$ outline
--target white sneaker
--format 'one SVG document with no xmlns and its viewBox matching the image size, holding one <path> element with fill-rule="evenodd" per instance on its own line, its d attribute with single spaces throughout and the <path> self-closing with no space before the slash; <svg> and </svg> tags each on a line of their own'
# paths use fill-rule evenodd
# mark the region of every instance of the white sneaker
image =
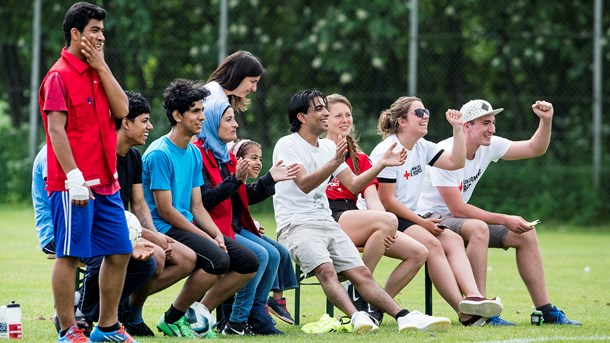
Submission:
<svg viewBox="0 0 610 343">
<path fill-rule="evenodd" d="M 357 333 L 361 333 L 378 330 L 380 328 L 374 324 L 370 317 L 365 311 L 360 311 L 353 314 L 351 320 L 353 327 L 353 332 Z"/>
<path fill-rule="evenodd" d="M 501 313 L 503 309 L 503 305 L 499 298 L 488 299 L 479 297 L 467 297 L 458 304 L 459 311 L 465 314 L 472 315 L 476 315 L 487 318 L 497 316 Z"/>
<path fill-rule="evenodd" d="M 451 324 L 450 320 L 448 318 L 440 317 L 429 316 L 422 313 L 418 311 L 413 311 L 408 314 L 397 319 L 399 331 L 408 331 L 412 330 L 427 331 L 444 331 L 448 330 Z"/>
</svg>

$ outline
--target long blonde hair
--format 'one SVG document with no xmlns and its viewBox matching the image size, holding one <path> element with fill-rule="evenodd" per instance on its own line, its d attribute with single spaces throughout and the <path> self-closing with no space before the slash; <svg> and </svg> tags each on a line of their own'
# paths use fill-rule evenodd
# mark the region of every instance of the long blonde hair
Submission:
<svg viewBox="0 0 610 343">
<path fill-rule="evenodd" d="M 377 132 L 380 135 L 385 139 L 392 134 L 396 134 L 398 127 L 397 120 L 405 115 L 409 112 L 411 104 L 416 101 L 422 101 L 416 97 L 408 97 L 404 96 L 398 98 L 391 106 L 390 108 L 385 110 L 381 113 L 378 121 Z"/>
<path fill-rule="evenodd" d="M 352 159 L 354 169 L 354 173 L 357 175 L 359 174 L 360 170 L 359 170 L 358 155 L 362 150 L 358 143 L 357 139 L 355 136 L 355 127 L 353 123 L 351 129 L 347 136 L 345 137 L 348 145 L 348 150 L 349 154 Z M 341 103 L 345 104 L 349 109 L 351 113 L 352 109 L 352 106 L 349 100 L 344 96 L 336 93 L 330 95 L 326 97 L 328 110 L 332 104 Z"/>
</svg>

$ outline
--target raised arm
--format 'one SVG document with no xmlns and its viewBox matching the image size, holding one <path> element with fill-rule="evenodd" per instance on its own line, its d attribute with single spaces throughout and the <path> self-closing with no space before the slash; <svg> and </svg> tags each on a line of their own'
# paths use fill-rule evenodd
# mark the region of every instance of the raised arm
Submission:
<svg viewBox="0 0 610 343">
<path fill-rule="evenodd" d="M 407 153 L 404 148 L 394 152 L 398 142 L 394 142 L 386 151 L 381 159 L 369 169 L 358 175 L 354 174 L 348 167 L 336 176 L 342 184 L 348 188 L 348 190 L 354 194 L 358 193 L 365 187 L 386 167 L 400 165 L 404 163 L 407 157 Z"/>
<path fill-rule="evenodd" d="M 539 125 L 536 131 L 530 139 L 525 141 L 519 141 L 513 142 L 507 152 L 501 159 L 514 160 L 537 157 L 543 155 L 547 150 L 550 143 L 552 124 L 552 120 L 554 112 L 553 106 L 551 103 L 544 101 L 536 101 L 532 106 L 532 110 L 540 119 Z"/>
<path fill-rule="evenodd" d="M 447 170 L 455 170 L 464 167 L 466 156 L 466 149 L 463 128 L 463 121 L 461 113 L 457 110 L 449 109 L 446 113 L 446 120 L 452 125 L 453 131 L 453 144 L 451 152 L 445 151 L 442 154 L 434 164 L 435 167 Z"/>
<path fill-rule="evenodd" d="M 337 144 L 335 156 L 321 167 L 312 172 L 308 173 L 303 165 L 299 165 L 299 170 L 294 179 L 294 181 L 299 188 L 303 193 L 308 193 L 317 188 L 320 184 L 328 179 L 332 174 L 345 160 L 345 156 L 347 152 L 347 142 L 343 140 Z"/>
</svg>

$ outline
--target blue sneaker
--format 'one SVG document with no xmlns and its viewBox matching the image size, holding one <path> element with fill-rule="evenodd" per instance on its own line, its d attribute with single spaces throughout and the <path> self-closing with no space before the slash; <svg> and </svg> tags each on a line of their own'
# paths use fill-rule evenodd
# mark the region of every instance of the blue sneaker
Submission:
<svg viewBox="0 0 610 343">
<path fill-rule="evenodd" d="M 563 311 L 559 310 L 555 305 L 552 310 L 544 315 L 544 324 L 569 325 L 580 326 L 583 324 L 577 321 L 568 319 Z"/>
<path fill-rule="evenodd" d="M 84 329 L 80 329 L 77 325 L 71 326 L 64 336 L 58 336 L 58 338 L 57 342 L 60 343 L 90 343 L 91 341 L 84 334 Z"/>
<path fill-rule="evenodd" d="M 134 343 L 138 343 L 125 331 L 123 326 L 118 330 L 110 332 L 104 332 L 99 329 L 96 325 L 92 331 L 90 336 L 91 342 L 117 342 Z"/>
<path fill-rule="evenodd" d="M 514 326 L 517 325 L 513 322 L 508 321 L 501 318 L 499 317 L 501 316 L 495 316 L 488 318 L 486 321 L 486 325 L 503 326 Z"/>
</svg>

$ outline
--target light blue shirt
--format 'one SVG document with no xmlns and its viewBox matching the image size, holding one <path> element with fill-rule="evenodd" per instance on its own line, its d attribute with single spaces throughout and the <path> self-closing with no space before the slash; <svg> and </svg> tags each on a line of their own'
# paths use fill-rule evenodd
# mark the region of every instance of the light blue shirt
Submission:
<svg viewBox="0 0 610 343">
<path fill-rule="evenodd" d="M 172 226 L 160 217 L 153 195 L 153 190 L 166 190 L 171 191 L 172 201 L 172 206 L 192 223 L 194 217 L 190 211 L 192 188 L 198 188 L 204 183 L 202 173 L 203 167 L 201 154 L 196 146 L 190 143 L 183 149 L 173 144 L 166 135 L 151 143 L 143 156 L 143 169 L 142 182 L 145 198 L 150 208 L 155 227 L 159 232 L 166 233 Z"/>
<path fill-rule="evenodd" d="M 53 240 L 54 236 L 53 225 L 50 206 L 47 192 L 45 189 L 45 183 L 47 176 L 47 147 L 45 144 L 35 158 L 32 171 L 32 185 L 31 190 L 33 207 L 34 211 L 36 229 L 41 249 Z"/>
</svg>

